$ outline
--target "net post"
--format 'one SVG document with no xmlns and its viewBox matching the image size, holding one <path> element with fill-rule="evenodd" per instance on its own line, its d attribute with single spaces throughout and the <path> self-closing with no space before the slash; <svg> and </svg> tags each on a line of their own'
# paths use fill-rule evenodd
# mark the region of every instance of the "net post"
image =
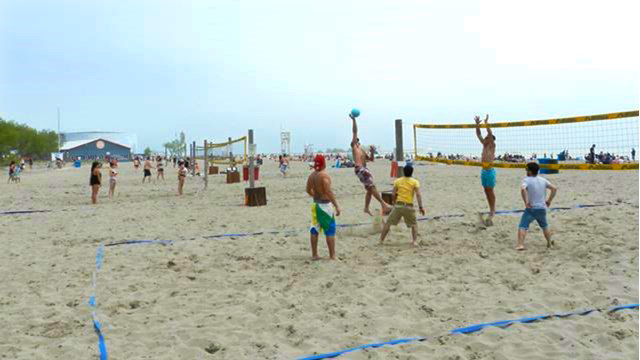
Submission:
<svg viewBox="0 0 640 360">
<path fill-rule="evenodd" d="M 250 188 L 254 188 L 255 183 L 254 182 L 254 155 L 250 153 L 249 154 L 249 186 Z M 248 132 L 248 137 L 249 147 L 251 150 L 253 143 L 254 145 L 254 138 L 253 129 L 249 129 Z M 246 141 L 245 143 L 245 155 L 246 153 Z"/>
<path fill-rule="evenodd" d="M 402 119 L 396 119 L 395 121 L 395 125 L 396 147 L 396 161 L 401 162 L 399 161 L 404 161 L 403 146 Z"/>
<path fill-rule="evenodd" d="M 197 153 L 196 148 L 196 143 L 194 140 L 192 143 L 192 155 L 193 153 L 192 162 L 192 176 L 195 176 L 195 164 L 197 161 L 196 157 Z"/>
<path fill-rule="evenodd" d="M 208 159 L 208 144 L 207 140 L 204 140 L 204 168 L 203 166 L 204 172 L 204 177 L 205 191 L 208 187 L 208 174 L 209 170 Z"/>
<path fill-rule="evenodd" d="M 414 145 L 414 160 L 417 159 L 418 154 L 417 147 L 417 142 L 416 127 L 414 123 L 413 127 L 413 131 Z"/>
</svg>

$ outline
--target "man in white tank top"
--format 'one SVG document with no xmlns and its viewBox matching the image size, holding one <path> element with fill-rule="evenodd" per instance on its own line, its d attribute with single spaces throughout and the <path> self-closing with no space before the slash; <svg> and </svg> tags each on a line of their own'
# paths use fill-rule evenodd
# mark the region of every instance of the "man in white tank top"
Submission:
<svg viewBox="0 0 640 360">
<path fill-rule="evenodd" d="M 554 244 L 551 238 L 552 235 L 546 219 L 546 210 L 550 205 L 557 192 L 557 187 L 552 184 L 545 178 L 538 176 L 539 164 L 532 162 L 527 164 L 527 177 L 522 181 L 521 188 L 521 195 L 526 207 L 520 221 L 516 249 L 520 251 L 525 250 L 524 242 L 530 223 L 535 219 L 542 229 L 549 249 Z M 547 188 L 551 190 L 549 198 L 545 200 Z"/>
</svg>

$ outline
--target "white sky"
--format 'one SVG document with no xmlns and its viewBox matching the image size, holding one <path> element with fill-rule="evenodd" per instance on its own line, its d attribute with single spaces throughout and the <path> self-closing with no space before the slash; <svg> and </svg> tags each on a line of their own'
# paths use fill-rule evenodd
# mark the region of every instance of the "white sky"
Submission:
<svg viewBox="0 0 640 360">
<path fill-rule="evenodd" d="M 621 111 L 638 109 L 640 70 L 637 23 L 639 1 L 346 1 L 88 1 L 27 1 L 3 0 L 0 4 L 0 116 L 40 128 L 56 128 L 56 107 L 61 106 L 64 131 L 101 130 L 137 132 L 141 149 L 147 145 L 157 149 L 182 129 L 190 140 L 220 140 L 245 134 L 248 128 L 255 128 L 258 151 L 278 151 L 280 124 L 292 131 L 292 151 L 302 151 L 304 142 L 316 144 L 316 149 L 347 147 L 351 136 L 347 114 L 353 106 L 361 109 L 361 136 L 363 143 L 374 143 L 386 149 L 393 148 L 393 119 L 402 118 L 406 123 L 405 146 L 413 144 L 408 130 L 411 123 L 438 123 L 471 121 L 475 113 L 490 113 L 494 122 Z"/>
</svg>

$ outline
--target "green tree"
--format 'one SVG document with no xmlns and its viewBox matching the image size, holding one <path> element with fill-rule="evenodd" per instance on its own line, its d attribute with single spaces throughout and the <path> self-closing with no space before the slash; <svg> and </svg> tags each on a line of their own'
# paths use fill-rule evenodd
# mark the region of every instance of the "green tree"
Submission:
<svg viewBox="0 0 640 360">
<path fill-rule="evenodd" d="M 147 157 L 152 155 L 152 150 L 148 147 L 147 146 L 144 150 L 144 156 Z"/>
<path fill-rule="evenodd" d="M 48 159 L 50 153 L 57 150 L 58 135 L 54 131 L 44 130 L 39 131 L 28 126 L 11 121 L 6 121 L 0 117 L 0 160 L 11 154 L 15 154 L 19 156 L 29 156 L 38 159 Z"/>
</svg>

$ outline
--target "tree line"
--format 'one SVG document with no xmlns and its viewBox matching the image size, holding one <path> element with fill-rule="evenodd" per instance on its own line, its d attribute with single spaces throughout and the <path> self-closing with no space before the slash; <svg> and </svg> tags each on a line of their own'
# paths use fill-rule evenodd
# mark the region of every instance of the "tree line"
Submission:
<svg viewBox="0 0 640 360">
<path fill-rule="evenodd" d="M 0 118 L 0 161 L 6 158 L 17 156 L 20 157 L 32 157 L 35 159 L 48 159 L 51 152 L 56 152 L 58 149 L 58 135 L 55 131 L 47 130 L 37 130 L 26 125 L 17 123 L 13 121 L 8 121 Z"/>
</svg>

